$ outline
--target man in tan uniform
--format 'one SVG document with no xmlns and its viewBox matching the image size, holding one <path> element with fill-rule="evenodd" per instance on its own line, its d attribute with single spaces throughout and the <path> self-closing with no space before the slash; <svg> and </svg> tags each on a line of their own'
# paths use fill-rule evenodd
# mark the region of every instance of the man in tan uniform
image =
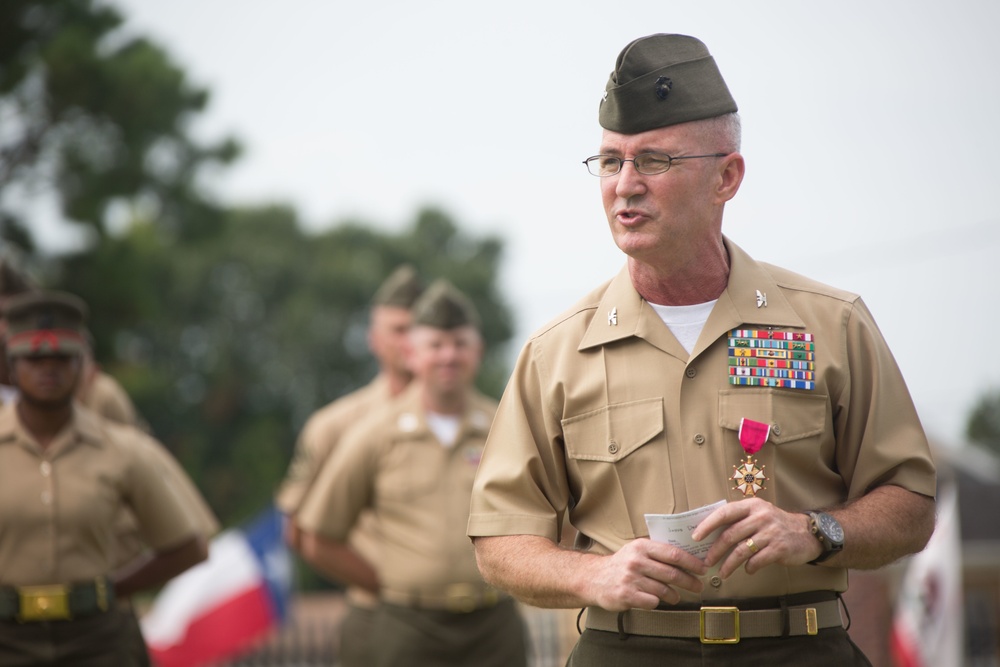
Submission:
<svg viewBox="0 0 1000 667">
<path fill-rule="evenodd" d="M 402 392 L 412 378 L 406 359 L 406 348 L 412 318 L 411 309 L 422 289 L 422 283 L 413 266 L 402 265 L 390 274 L 376 292 L 372 300 L 368 338 L 369 348 L 379 364 L 379 373 L 368 385 L 336 400 L 314 413 L 306 423 L 300 434 L 292 463 L 276 497 L 277 507 L 288 516 L 294 516 L 323 464 L 337 445 L 346 430 Z M 360 587 L 350 586 L 347 593 L 347 611 L 340 627 L 340 664 L 344 667 L 368 667 L 371 663 L 367 652 L 369 631 L 377 599 Z M 350 544 L 369 561 L 376 559 L 372 520 L 366 515 L 360 519 L 349 540 Z M 288 540 L 293 549 L 300 550 L 298 530 L 294 522 L 289 521 L 287 528 Z"/>
<path fill-rule="evenodd" d="M 113 613 L 115 597 L 157 586 L 207 557 L 207 545 L 167 476 L 142 448 L 148 435 L 107 421 L 75 403 L 73 397 L 80 373 L 84 341 L 85 304 L 71 294 L 31 291 L 6 303 L 8 361 L 20 396 L 0 411 L 0 467 L 4 480 L 0 487 L 0 665 L 49 665 L 114 666 L 135 664 L 121 615 Z M 131 508 L 150 551 L 121 567 L 116 567 L 116 521 L 123 503 Z"/>
<path fill-rule="evenodd" d="M 927 443 L 900 372 L 861 298 L 752 259 L 721 233 L 724 204 L 736 194 L 744 174 L 737 108 L 706 46 L 690 36 L 654 35 L 631 42 L 620 54 L 600 104 L 599 119 L 604 130 L 599 154 L 584 161 L 599 182 L 612 237 L 629 259 L 621 272 L 533 336 L 523 349 L 498 411 L 476 482 L 468 528 L 485 579 L 536 606 L 588 608 L 586 627 L 569 662 L 573 667 L 629 665 L 714 665 L 753 664 L 867 665 L 842 628 L 838 597 L 847 587 L 847 568 L 876 568 L 922 548 L 934 528 L 935 474 Z M 720 531 L 708 553 L 649 538 L 645 514 L 678 514 L 720 502 L 689 535 L 698 542 Z M 579 533 L 574 550 L 558 548 L 560 522 L 566 514 Z"/>
<path fill-rule="evenodd" d="M 478 318 L 470 302 L 449 284 L 440 280 L 429 287 L 414 306 L 410 359 L 415 381 L 399 398 L 348 432 L 321 472 L 296 518 L 303 533 L 303 555 L 316 567 L 332 577 L 378 594 L 381 600 L 371 631 L 371 665 L 382 667 L 421 665 L 517 666 L 526 664 L 525 629 L 513 601 L 485 584 L 477 571 L 473 549 L 464 533 L 473 478 L 497 403 L 475 391 L 474 382 L 483 351 Z M 378 559 L 371 563 L 344 542 L 364 509 L 372 509 L 378 531 Z"/>
</svg>

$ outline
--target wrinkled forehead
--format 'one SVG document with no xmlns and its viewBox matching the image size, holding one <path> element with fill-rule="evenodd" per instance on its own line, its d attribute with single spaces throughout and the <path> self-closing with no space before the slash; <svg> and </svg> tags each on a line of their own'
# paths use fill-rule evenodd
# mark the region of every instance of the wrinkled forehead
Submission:
<svg viewBox="0 0 1000 667">
<path fill-rule="evenodd" d="M 669 154 L 680 154 L 694 148 L 700 139 L 702 132 L 699 121 L 652 129 L 638 133 L 629 134 L 603 129 L 601 135 L 600 153 L 612 155 L 638 154 L 648 152 L 661 152 Z"/>
</svg>

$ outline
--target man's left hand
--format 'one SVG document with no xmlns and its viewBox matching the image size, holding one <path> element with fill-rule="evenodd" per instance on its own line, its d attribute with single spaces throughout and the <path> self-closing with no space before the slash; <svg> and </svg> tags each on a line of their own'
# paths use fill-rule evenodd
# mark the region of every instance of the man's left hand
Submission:
<svg viewBox="0 0 1000 667">
<path fill-rule="evenodd" d="M 820 555 L 822 547 L 811 531 L 808 516 L 804 514 L 787 512 L 762 499 L 753 498 L 724 505 L 716 510 L 700 523 L 692 534 L 693 539 L 702 540 L 719 527 L 724 529 L 706 556 L 705 563 L 709 568 L 722 561 L 719 574 L 724 580 L 742 566 L 748 574 L 753 574 L 770 564 L 801 565 L 811 561 Z"/>
</svg>

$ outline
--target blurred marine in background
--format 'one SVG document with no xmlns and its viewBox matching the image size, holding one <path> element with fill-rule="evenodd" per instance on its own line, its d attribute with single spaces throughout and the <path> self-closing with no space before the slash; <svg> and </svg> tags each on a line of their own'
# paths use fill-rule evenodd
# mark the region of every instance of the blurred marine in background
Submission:
<svg viewBox="0 0 1000 667">
<path fill-rule="evenodd" d="M 30 291 L 5 301 L 6 355 L 17 398 L 0 410 L 0 664 L 7 666 L 77 665 L 98 667 L 140 664 L 127 616 L 116 612 L 116 600 L 159 585 L 208 557 L 204 528 L 195 520 L 163 466 L 148 454 L 151 437 L 139 430 L 104 419 L 74 401 L 86 347 L 86 305 L 76 296 L 58 292 Z M 118 524 L 123 506 L 129 508 L 146 549 L 125 565 L 118 563 Z"/>
<path fill-rule="evenodd" d="M 86 344 L 83 349 L 81 376 L 75 394 L 76 401 L 105 419 L 149 432 L 149 427 L 120 383 L 113 377 L 102 370 L 93 355 L 93 342 L 89 331 L 85 331 Z M 138 444 L 148 457 L 159 465 L 164 475 L 170 479 L 190 515 L 201 528 L 201 536 L 207 541 L 220 530 L 219 522 L 200 492 L 179 463 L 160 442 L 151 437 L 137 439 Z M 145 543 L 137 520 L 128 505 L 121 505 L 116 524 L 116 567 L 123 567 L 147 553 L 149 546 Z M 0 346 L 5 345 L 3 333 L 7 329 L 2 307 L 11 297 L 38 289 L 33 283 L 16 270 L 5 260 L 0 260 Z M 150 664 L 148 653 L 131 597 L 119 596 L 116 604 L 128 634 L 134 663 L 143 667 Z M 18 393 L 16 388 L 8 387 L 0 397 L 0 404 L 14 401 Z M 0 380 L 6 384 L 6 353 L 3 353 L 3 374 Z"/>
<path fill-rule="evenodd" d="M 527 663 L 526 629 L 513 600 L 484 583 L 477 569 L 473 549 L 464 532 L 473 481 L 497 402 L 477 392 L 474 385 L 483 351 L 478 316 L 468 298 L 444 280 L 432 284 L 414 306 L 410 356 L 414 382 L 399 398 L 349 431 L 321 471 L 295 520 L 302 530 L 302 552 L 308 561 L 330 577 L 366 589 L 380 598 L 369 637 L 371 664 L 378 667 L 408 667 L 414 665 L 447 665 L 477 667 L 516 667 Z M 372 562 L 346 542 L 364 511 L 372 512 L 377 530 L 377 559 Z"/>
<path fill-rule="evenodd" d="M 406 348 L 412 319 L 411 308 L 424 287 L 415 269 L 403 264 L 390 274 L 376 292 L 372 300 L 368 338 L 369 348 L 378 362 L 379 374 L 367 385 L 330 403 L 313 414 L 302 429 L 289 470 L 277 493 L 276 504 L 286 516 L 294 517 L 323 464 L 334 450 L 346 430 L 372 412 L 383 407 L 409 384 L 412 376 L 407 365 Z M 341 625 L 340 660 L 341 667 L 367 667 L 371 665 L 367 640 L 376 601 L 376 597 L 359 586 L 350 586 L 347 593 L 347 613 Z M 374 527 L 370 515 L 365 514 L 359 520 L 349 539 L 350 544 L 370 562 L 376 559 Z M 300 551 L 299 532 L 294 522 L 289 520 L 286 534 L 291 548 Z"/>
</svg>

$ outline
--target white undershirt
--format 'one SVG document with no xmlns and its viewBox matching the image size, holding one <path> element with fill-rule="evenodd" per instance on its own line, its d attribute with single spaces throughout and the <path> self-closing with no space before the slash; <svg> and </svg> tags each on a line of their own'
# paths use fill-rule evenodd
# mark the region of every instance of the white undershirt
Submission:
<svg viewBox="0 0 1000 667">
<path fill-rule="evenodd" d="M 19 396 L 19 392 L 16 387 L 8 385 L 0 384 L 0 405 L 2 405 L 15 402 Z"/>
<path fill-rule="evenodd" d="M 427 412 L 426 419 L 429 427 L 443 446 L 447 448 L 453 447 L 456 442 L 461 423 L 461 419 L 459 415 L 447 415 L 431 412 Z"/>
<path fill-rule="evenodd" d="M 699 336 L 717 300 L 704 303 L 682 306 L 668 306 L 650 303 L 650 305 L 660 317 L 683 347 L 690 354 L 693 350 Z"/>
</svg>

